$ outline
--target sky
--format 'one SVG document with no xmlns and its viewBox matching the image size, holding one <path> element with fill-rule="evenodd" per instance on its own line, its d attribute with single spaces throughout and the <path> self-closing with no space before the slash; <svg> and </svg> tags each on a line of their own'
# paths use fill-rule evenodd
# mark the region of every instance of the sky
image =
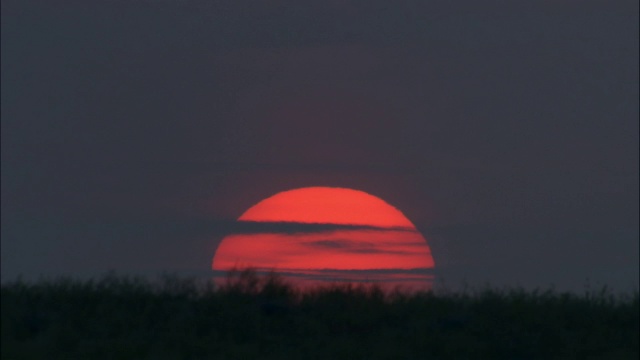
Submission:
<svg viewBox="0 0 640 360">
<path fill-rule="evenodd" d="M 365 191 L 399 208 L 428 240 L 439 280 L 453 287 L 458 284 L 555 288 L 581 292 L 588 286 L 607 286 L 623 290 L 639 288 L 639 139 L 638 2 L 634 0 L 432 1 L 404 0 L 307 1 L 141 0 L 79 1 L 3 0 L 1 20 L 1 280 L 47 276 L 92 276 L 113 270 L 120 274 L 207 271 L 218 244 L 226 234 L 247 231 L 233 221 L 254 204 L 281 191 L 310 186 L 344 187 Z"/>
</svg>

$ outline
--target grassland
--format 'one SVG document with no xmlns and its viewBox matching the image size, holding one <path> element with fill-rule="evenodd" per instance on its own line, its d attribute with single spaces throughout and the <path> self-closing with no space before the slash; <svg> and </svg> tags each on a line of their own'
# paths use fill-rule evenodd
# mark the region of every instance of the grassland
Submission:
<svg viewBox="0 0 640 360">
<path fill-rule="evenodd" d="M 160 282 L 111 275 L 90 282 L 66 279 L 28 283 L 18 281 L 1 285 L 1 359 L 637 359 L 639 352 L 639 294 L 613 295 L 604 289 L 579 295 L 552 291 L 497 290 L 491 289 L 461 293 L 386 293 L 375 287 L 337 286 L 301 293 L 283 283 L 277 276 L 259 277 L 252 270 L 237 273 L 223 286 L 169 277 Z"/>
</svg>

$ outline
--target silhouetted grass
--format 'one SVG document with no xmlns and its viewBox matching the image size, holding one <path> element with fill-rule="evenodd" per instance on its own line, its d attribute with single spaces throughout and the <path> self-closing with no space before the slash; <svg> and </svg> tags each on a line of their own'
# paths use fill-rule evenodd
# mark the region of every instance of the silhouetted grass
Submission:
<svg viewBox="0 0 640 360">
<path fill-rule="evenodd" d="M 492 290 L 449 294 L 385 292 L 376 287 L 336 286 L 301 293 L 275 276 L 260 277 L 250 270 L 234 273 L 225 285 L 217 287 L 191 279 L 165 278 L 161 283 L 111 275 L 96 281 L 61 280 L 33 283 L 15 282 L 2 285 L 1 296 L 2 326 L 1 359 L 479 359 L 636 359 L 639 353 L 639 294 L 614 296 L 605 289 L 580 295 L 550 291 Z"/>
</svg>

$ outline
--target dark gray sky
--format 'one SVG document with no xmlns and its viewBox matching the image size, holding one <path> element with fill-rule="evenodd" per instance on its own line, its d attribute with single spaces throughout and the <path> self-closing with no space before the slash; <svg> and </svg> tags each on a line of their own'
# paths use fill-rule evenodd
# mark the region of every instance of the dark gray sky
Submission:
<svg viewBox="0 0 640 360">
<path fill-rule="evenodd" d="M 465 279 L 471 284 L 546 286 L 582 291 L 586 282 L 626 289 L 639 287 L 639 141 L 638 0 L 589 1 L 420 1 L 416 0 L 304 1 L 141 0 L 67 1 L 2 0 L 2 258 L 2 279 L 70 274 L 78 277 L 107 272 L 207 271 L 218 241 L 229 229 L 229 222 L 258 201 L 280 191 L 306 186 L 341 186 L 367 191 L 400 208 L 429 239 L 439 275 L 452 286 Z"/>
</svg>

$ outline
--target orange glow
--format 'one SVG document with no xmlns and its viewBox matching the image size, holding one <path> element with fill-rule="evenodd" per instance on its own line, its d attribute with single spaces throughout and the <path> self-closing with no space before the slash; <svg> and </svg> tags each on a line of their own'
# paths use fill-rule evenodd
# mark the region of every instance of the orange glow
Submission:
<svg viewBox="0 0 640 360">
<path fill-rule="evenodd" d="M 259 202 L 239 217 L 238 221 L 312 223 L 320 223 L 330 225 L 359 225 L 376 228 L 350 229 L 339 229 L 319 232 L 234 234 L 226 236 L 219 245 L 212 263 L 213 270 L 227 270 L 237 267 L 252 267 L 264 270 L 272 270 L 303 275 L 315 270 L 340 271 L 357 270 L 360 277 L 362 271 L 387 270 L 384 274 L 371 275 L 370 280 L 385 281 L 398 277 L 388 270 L 433 269 L 434 262 L 427 242 L 410 221 L 397 209 L 376 197 L 361 191 L 342 188 L 310 187 L 282 192 Z M 411 280 L 422 275 L 410 275 Z"/>
</svg>

